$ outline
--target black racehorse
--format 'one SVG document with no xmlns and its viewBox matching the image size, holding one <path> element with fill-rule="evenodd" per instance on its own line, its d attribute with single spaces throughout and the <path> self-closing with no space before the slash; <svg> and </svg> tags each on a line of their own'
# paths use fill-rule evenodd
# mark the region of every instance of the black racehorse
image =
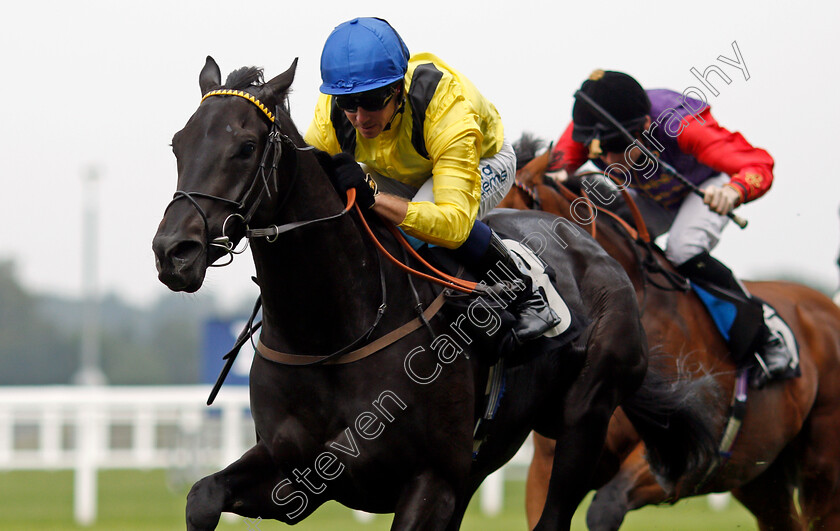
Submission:
<svg viewBox="0 0 840 531">
<path fill-rule="evenodd" d="M 623 270 L 592 239 L 563 237 L 568 227 L 549 214 L 504 211 L 486 218 L 496 230 L 514 238 L 547 241 L 540 257 L 556 271 L 556 287 L 575 314 L 588 324 L 574 340 L 556 351 L 516 364 L 517 352 L 505 354 L 510 366 L 503 371 L 504 394 L 478 454 L 473 458 L 475 421 L 484 411 L 483 396 L 490 368 L 481 352 L 494 346 L 500 319 L 490 305 L 469 304 L 470 333 L 460 329 L 454 311 L 440 312 L 402 338 L 357 361 L 347 363 L 362 345 L 375 341 L 417 318 L 416 300 L 426 309 L 438 296 L 439 287 L 427 282 L 414 283 L 396 265 L 382 259 L 364 232 L 359 211 L 346 214 L 317 155 L 306 147 L 287 111 L 287 94 L 296 66 L 264 84 L 259 68 L 240 68 L 222 86 L 219 68 L 209 56 L 199 78 L 204 99 L 172 143 L 178 166 L 177 192 L 164 214 L 153 243 L 160 280 L 174 291 L 194 292 L 201 287 L 208 266 L 225 256 L 247 235 L 250 241 L 263 307 L 262 331 L 250 375 L 251 406 L 258 442 L 232 465 L 195 483 L 187 498 L 187 529 L 215 529 L 222 511 L 295 523 L 329 499 L 372 513 L 395 512 L 392 529 L 457 530 L 471 496 L 484 478 L 512 456 L 532 429 L 558 440 L 550 491 L 539 529 L 568 529 L 572 514 L 585 493 L 614 409 L 621 403 L 647 442 L 653 464 L 671 481 L 715 452 L 707 422 L 692 397 L 701 393 L 689 383 L 660 381 L 647 370 L 647 354 L 633 288 Z M 399 248 L 386 225 L 367 212 L 372 231 L 394 255 Z"/>
</svg>

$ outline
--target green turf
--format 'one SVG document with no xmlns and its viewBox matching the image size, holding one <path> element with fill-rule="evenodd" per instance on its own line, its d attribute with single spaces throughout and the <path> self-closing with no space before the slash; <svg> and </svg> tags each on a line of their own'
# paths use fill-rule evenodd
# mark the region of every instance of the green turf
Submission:
<svg viewBox="0 0 840 531">
<path fill-rule="evenodd" d="M 186 487 L 169 488 L 165 470 L 147 471 L 104 471 L 99 473 L 99 517 L 92 530 L 124 531 L 182 530 Z M 72 496 L 73 476 L 71 471 L 49 472 L 0 472 L 0 531 L 27 531 L 40 530 L 59 531 L 82 529 L 74 525 L 72 517 Z M 723 512 L 710 511 L 705 497 L 681 501 L 676 507 L 653 507 L 634 512 L 629 515 L 622 530 L 635 531 L 705 531 L 756 530 L 753 518 L 735 501 Z M 292 528 L 275 522 L 261 521 L 249 529 L 262 531 L 281 529 L 363 531 L 389 530 L 392 515 L 377 515 L 371 524 L 356 523 L 349 510 L 331 502 L 317 510 L 314 515 Z M 484 517 L 477 508 L 477 501 L 470 507 L 462 529 L 466 531 L 496 531 L 525 530 L 523 482 L 507 482 L 504 511 L 496 517 Z M 233 522 L 222 521 L 218 529 L 249 531 L 248 523 L 237 516 Z M 582 509 L 575 517 L 572 529 L 581 531 L 585 528 Z"/>
</svg>

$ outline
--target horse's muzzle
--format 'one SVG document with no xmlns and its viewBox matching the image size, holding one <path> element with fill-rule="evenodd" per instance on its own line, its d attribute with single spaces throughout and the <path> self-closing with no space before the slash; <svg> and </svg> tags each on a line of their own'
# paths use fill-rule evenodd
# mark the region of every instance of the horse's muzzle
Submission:
<svg viewBox="0 0 840 531">
<path fill-rule="evenodd" d="M 191 293 L 197 291 L 202 285 L 206 271 L 206 252 L 204 244 L 197 240 L 183 239 L 158 233 L 153 240 L 152 246 L 156 259 L 156 265 L 159 280 L 173 291 L 181 291 Z"/>
</svg>

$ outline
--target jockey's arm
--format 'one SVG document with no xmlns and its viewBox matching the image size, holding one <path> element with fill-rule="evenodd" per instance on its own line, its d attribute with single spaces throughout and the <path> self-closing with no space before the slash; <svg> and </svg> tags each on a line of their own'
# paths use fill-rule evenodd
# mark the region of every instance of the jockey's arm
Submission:
<svg viewBox="0 0 840 531">
<path fill-rule="evenodd" d="M 374 204 L 372 208 L 375 212 L 385 219 L 397 225 L 402 224 L 406 217 L 408 210 L 409 203 L 406 199 L 388 194 L 381 193 L 376 196 Z"/>
<path fill-rule="evenodd" d="M 405 217 L 399 225 L 406 233 L 428 243 L 452 249 L 460 246 L 467 238 L 477 217 L 481 193 L 481 179 L 478 167 L 480 156 L 481 135 L 475 131 L 461 128 L 460 135 L 449 135 L 447 142 L 440 142 L 440 138 L 448 135 L 440 135 L 435 139 L 441 143 L 432 142 L 429 146 L 430 157 L 433 162 L 432 176 L 433 188 L 433 195 L 424 197 L 416 196 L 413 201 L 408 202 Z"/>
<path fill-rule="evenodd" d="M 770 188 L 773 180 L 773 158 L 764 150 L 753 146 L 738 132 L 731 132 L 720 126 L 707 108 L 699 115 L 703 122 L 692 121 L 685 127 L 677 138 L 680 150 L 695 157 L 701 163 L 731 176 L 730 182 L 721 188 L 711 187 L 704 191 L 705 195 L 704 201 L 714 210 L 724 214 L 739 204 L 751 201 L 760 197 Z"/>
</svg>

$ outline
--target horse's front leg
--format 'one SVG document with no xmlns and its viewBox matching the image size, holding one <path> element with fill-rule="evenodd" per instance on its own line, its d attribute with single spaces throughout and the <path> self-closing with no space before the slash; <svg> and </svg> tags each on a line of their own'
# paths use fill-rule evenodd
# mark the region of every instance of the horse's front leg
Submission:
<svg viewBox="0 0 840 531">
<path fill-rule="evenodd" d="M 251 518 L 273 518 L 289 520 L 279 513 L 281 508 L 275 501 L 277 487 L 283 485 L 278 468 L 270 456 L 264 444 L 258 443 L 244 454 L 241 458 L 221 471 L 204 478 L 195 483 L 187 496 L 186 515 L 187 529 L 191 531 L 216 529 L 222 512 L 231 512 Z M 313 510 L 304 506 L 301 511 L 307 514 Z M 289 500 L 298 501 L 302 504 L 304 500 Z"/>
<path fill-rule="evenodd" d="M 395 515 L 391 528 L 393 530 L 446 530 L 453 516 L 457 503 L 457 496 L 452 484 L 439 474 L 433 471 L 426 471 L 415 477 L 405 488 L 398 501 L 395 511 Z"/>
</svg>

